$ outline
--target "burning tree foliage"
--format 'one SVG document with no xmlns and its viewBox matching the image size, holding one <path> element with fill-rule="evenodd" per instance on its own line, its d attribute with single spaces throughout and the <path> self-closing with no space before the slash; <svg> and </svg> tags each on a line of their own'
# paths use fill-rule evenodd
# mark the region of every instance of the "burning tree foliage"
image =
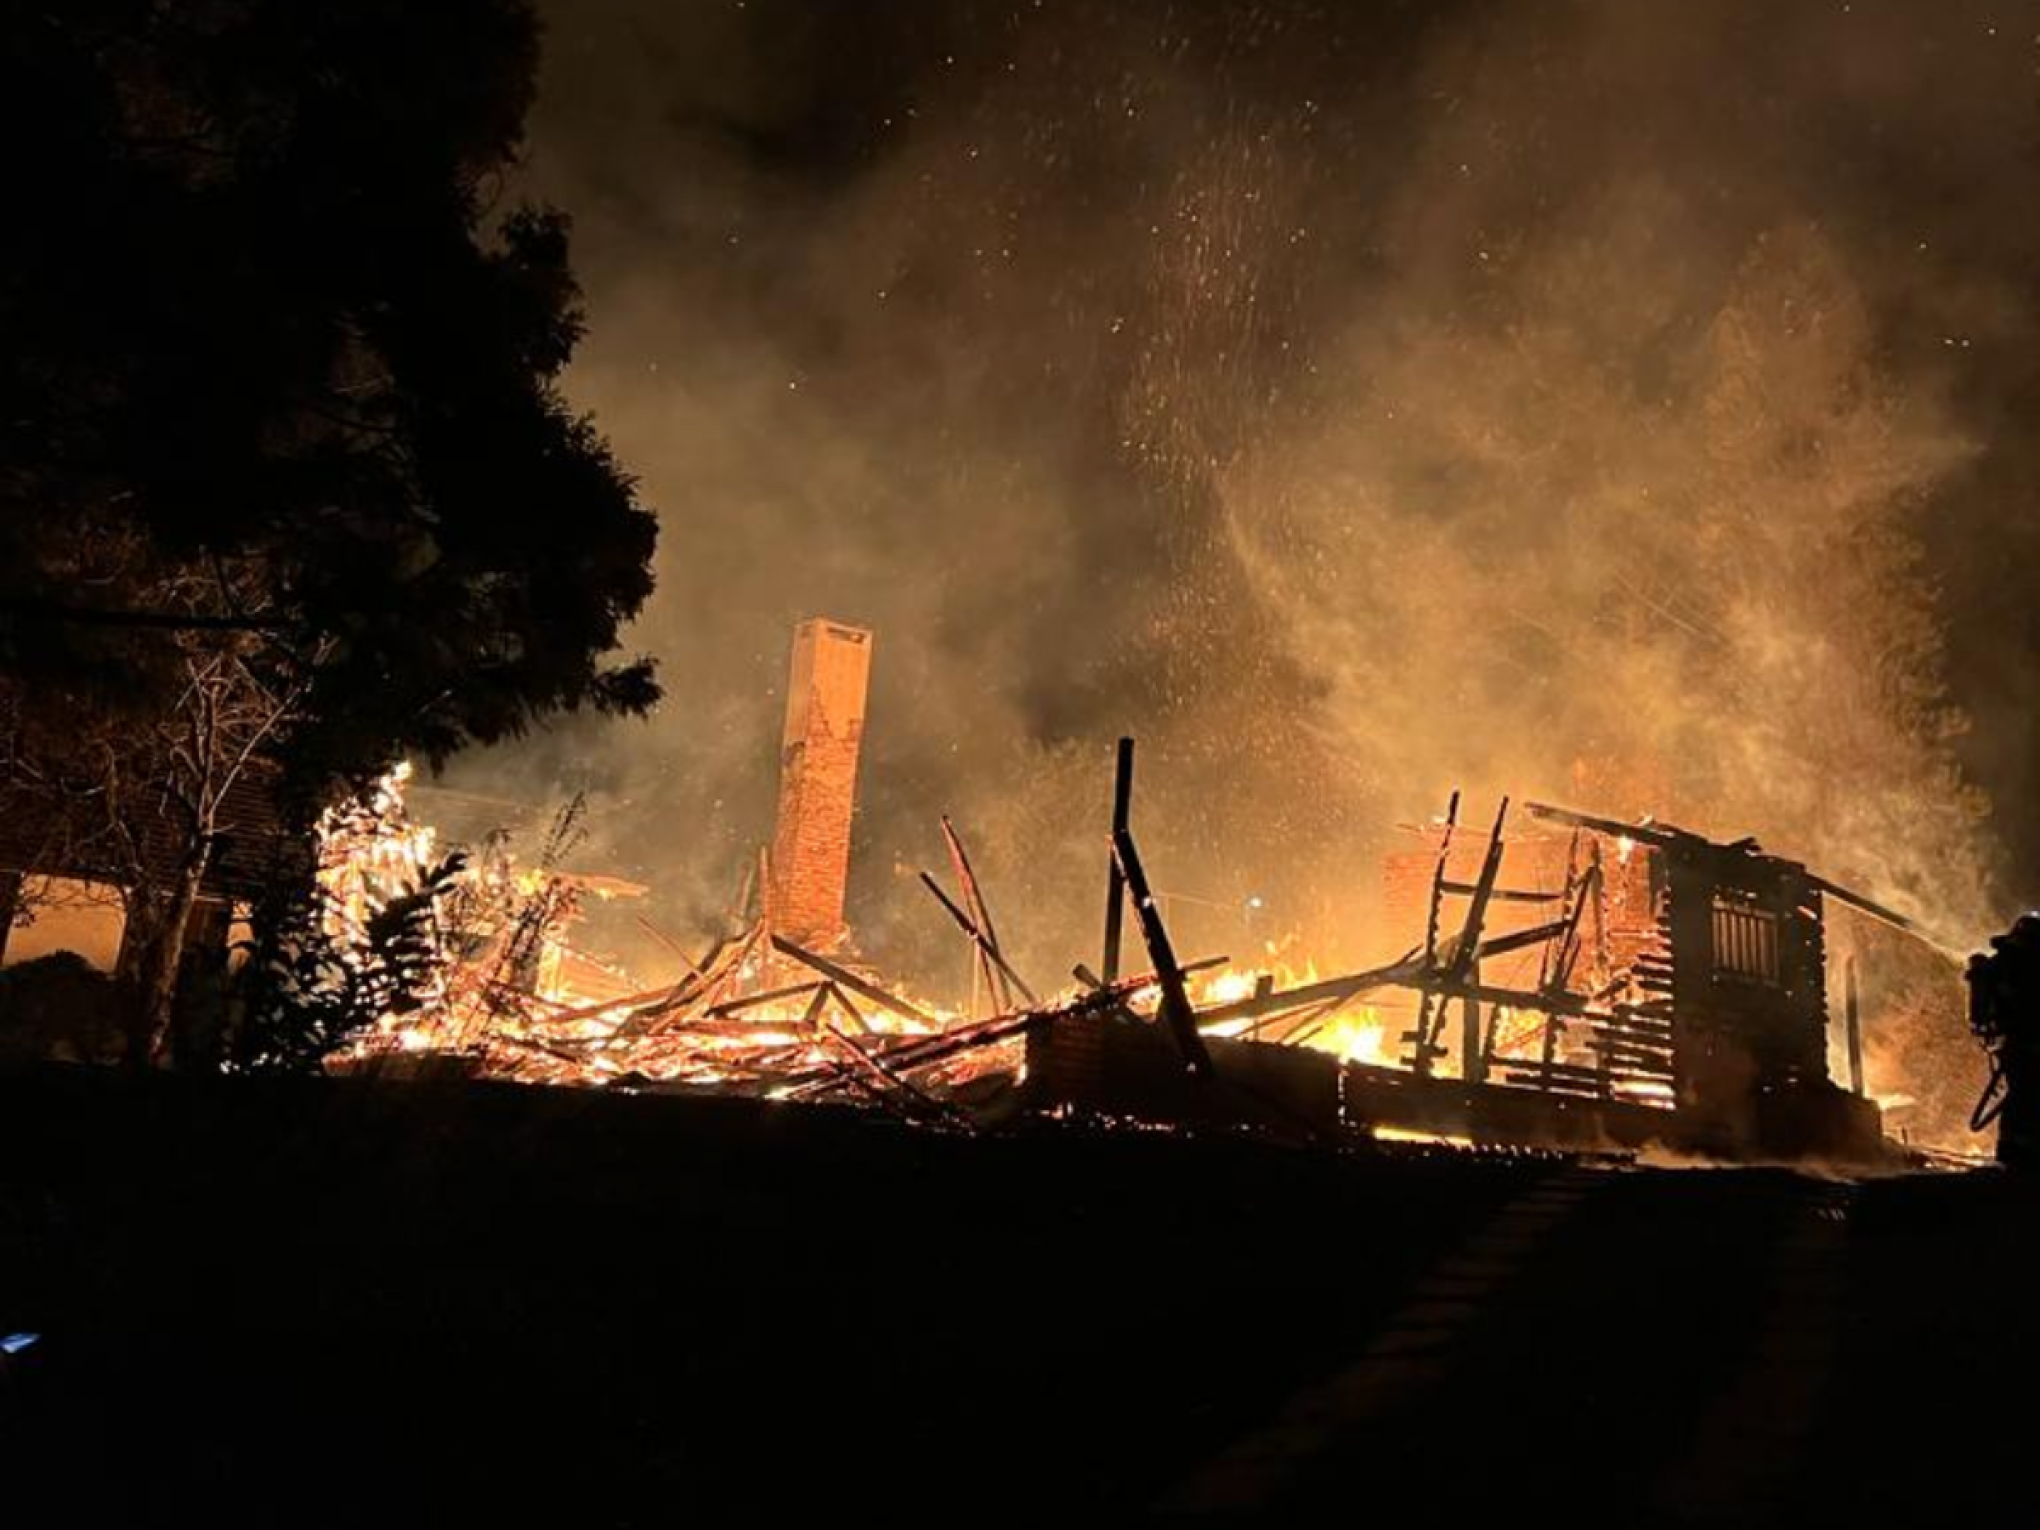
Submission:
<svg viewBox="0 0 2040 1530">
<path fill-rule="evenodd" d="M 314 1067 L 379 1024 L 399 1023 L 446 1000 L 449 958 L 441 908 L 467 864 L 459 853 L 435 858 L 432 830 L 408 824 L 401 793 L 402 773 L 391 774 L 366 793 L 321 815 L 317 875 L 310 885 L 285 892 L 246 948 L 244 1017 L 236 1039 L 235 1066 L 246 1071 L 302 1071 Z"/>
<path fill-rule="evenodd" d="M 579 803 L 563 808 L 533 868 L 519 868 L 504 836 L 493 836 L 478 854 L 438 851 L 436 831 L 411 820 L 403 794 L 411 769 L 402 765 L 364 792 L 323 813 L 317 826 L 317 871 L 309 886 L 288 890 L 245 948 L 250 959 L 241 979 L 246 998 L 236 1062 L 246 1070 L 303 1070 L 347 1049 L 458 1050 L 479 1044 L 498 1026 L 515 1029 L 531 1010 L 572 994 L 557 972 L 565 934 L 577 914 L 582 887 L 557 866 L 575 838 Z"/>
</svg>

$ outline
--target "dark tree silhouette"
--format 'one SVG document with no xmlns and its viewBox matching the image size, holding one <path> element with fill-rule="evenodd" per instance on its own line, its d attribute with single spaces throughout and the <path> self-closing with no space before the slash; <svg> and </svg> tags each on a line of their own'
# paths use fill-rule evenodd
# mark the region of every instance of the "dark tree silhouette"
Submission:
<svg viewBox="0 0 2040 1530">
<path fill-rule="evenodd" d="M 564 217 L 543 207 L 499 207 L 533 89 L 537 25 L 521 0 L 357 0 L 334 6 L 243 0 L 184 6 L 138 0 L 35 0 L 0 11 L 0 134 L 9 145 L 13 214 L 0 258 L 0 679 L 43 747 L 108 725 L 137 741 L 131 771 L 163 769 L 159 739 L 193 703 L 195 665 L 247 683 L 225 701 L 288 698 L 258 742 L 307 801 L 407 750 L 437 759 L 468 742 L 498 739 L 557 709 L 643 710 L 657 696 L 648 662 L 610 663 L 622 627 L 649 595 L 655 524 L 595 427 L 565 404 L 556 382 L 582 330 Z M 158 919 L 156 975 L 177 965 L 182 920 Z M 202 868 L 209 825 L 190 815 L 183 876 Z"/>
</svg>

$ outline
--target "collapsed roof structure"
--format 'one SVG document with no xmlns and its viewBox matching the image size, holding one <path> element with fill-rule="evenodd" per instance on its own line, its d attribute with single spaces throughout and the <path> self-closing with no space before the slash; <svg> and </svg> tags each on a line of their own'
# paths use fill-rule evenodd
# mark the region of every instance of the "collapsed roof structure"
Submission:
<svg viewBox="0 0 2040 1530">
<path fill-rule="evenodd" d="M 1567 829 L 1558 885 L 1512 881 L 1512 850 L 1548 872 L 1550 837 L 1510 838 L 1507 801 L 1478 843 L 1478 871 L 1469 882 L 1450 875 L 1465 835 L 1456 796 L 1441 825 L 1419 943 L 1390 965 L 1283 990 L 1264 982 L 1248 997 L 1197 1007 L 1162 933 L 1127 824 L 1115 825 L 1115 888 L 1123 879 L 1140 915 L 1159 990 L 1159 1028 L 1109 1013 L 1032 1032 L 1025 1088 L 1034 1108 L 1072 1107 L 1209 1124 L 1235 1119 L 1323 1135 L 1405 1133 L 1523 1146 L 1637 1148 L 1653 1145 L 1731 1159 L 1831 1158 L 1870 1162 L 1886 1156 L 1879 1109 L 1863 1092 L 1859 1020 L 1852 992 L 1844 1012 L 1849 1086 L 1831 1079 L 1823 898 L 1834 897 L 1901 927 L 1902 918 L 1744 840 L 1725 845 L 1665 824 L 1630 825 L 1537 803 L 1525 809 L 1533 822 Z M 1414 1000 L 1400 1056 L 1390 1063 L 1341 1060 L 1298 1046 L 1349 1006 L 1389 994 Z M 1610 922 L 1611 889 L 1616 881 L 1649 911 L 1641 937 Z M 1535 981 L 1513 986 L 1487 976 L 1500 958 L 1533 959 Z M 1498 910 L 1534 910 L 1507 928 Z"/>
</svg>

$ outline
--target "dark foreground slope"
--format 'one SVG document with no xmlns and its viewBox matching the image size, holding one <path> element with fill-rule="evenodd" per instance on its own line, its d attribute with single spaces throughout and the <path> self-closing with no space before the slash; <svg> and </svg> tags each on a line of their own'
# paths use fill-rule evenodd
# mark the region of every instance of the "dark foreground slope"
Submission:
<svg viewBox="0 0 2040 1530">
<path fill-rule="evenodd" d="M 555 1514 L 569 1524 L 671 1524 L 712 1508 L 1002 1517 L 1145 1507 L 1367 1511 L 1420 1500 L 1444 1510 L 1559 1507 L 1576 1519 L 1623 1523 L 1851 1512 L 1871 1522 L 2002 1509 L 2022 1500 L 2040 1369 L 2040 1214 L 1996 1174 L 1846 1185 L 1777 1172 L 1651 1172 L 1422 1152 L 1339 1159 L 1244 1143 L 1060 1130 L 961 1140 L 835 1111 L 469 1086 L 198 1082 L 57 1071 L 0 1080 L 0 1331 L 40 1333 L 0 1374 L 0 1465 L 12 1522 L 305 1522 L 359 1514 Z"/>
</svg>

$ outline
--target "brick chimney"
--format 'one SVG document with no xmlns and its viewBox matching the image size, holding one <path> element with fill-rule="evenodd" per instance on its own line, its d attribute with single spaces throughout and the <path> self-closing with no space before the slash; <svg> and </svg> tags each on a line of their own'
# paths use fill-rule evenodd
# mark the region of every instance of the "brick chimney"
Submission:
<svg viewBox="0 0 2040 1530">
<path fill-rule="evenodd" d="M 766 908 L 772 930 L 812 950 L 838 947 L 848 938 L 844 912 L 858 757 L 864 721 L 872 639 L 869 631 L 818 618 L 801 623 L 795 632 L 781 760 L 781 783 Z"/>
</svg>

